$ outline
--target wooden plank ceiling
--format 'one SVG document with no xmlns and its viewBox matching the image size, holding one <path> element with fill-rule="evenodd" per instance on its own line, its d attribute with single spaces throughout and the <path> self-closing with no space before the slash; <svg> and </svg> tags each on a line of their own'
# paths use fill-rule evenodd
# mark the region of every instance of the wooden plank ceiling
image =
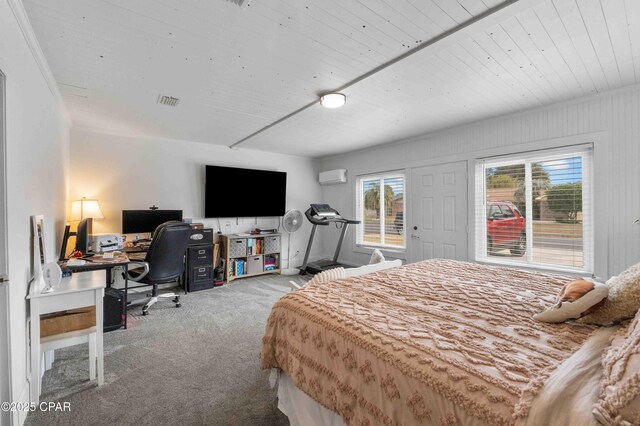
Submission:
<svg viewBox="0 0 640 426">
<path fill-rule="evenodd" d="M 77 127 L 124 134 L 198 141 L 229 146 L 333 90 L 426 43 L 427 47 L 343 90 L 348 99 L 345 107 L 331 111 L 315 105 L 242 143 L 241 147 L 315 157 L 338 153 L 415 136 L 448 127 L 640 82 L 640 0 L 375 0 L 252 0 L 245 9 L 223 0 L 24 0 L 25 8 Z M 159 93 L 181 98 L 177 108 L 157 104 Z"/>
</svg>

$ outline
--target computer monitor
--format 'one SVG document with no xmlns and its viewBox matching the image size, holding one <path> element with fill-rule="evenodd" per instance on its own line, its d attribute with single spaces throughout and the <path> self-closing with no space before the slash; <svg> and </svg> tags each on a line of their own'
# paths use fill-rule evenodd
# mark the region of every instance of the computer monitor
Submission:
<svg viewBox="0 0 640 426">
<path fill-rule="evenodd" d="M 70 227 L 69 225 L 65 225 L 64 233 L 61 245 L 59 256 L 59 261 L 62 261 L 66 259 L 66 254 L 67 250 L 68 240 L 71 236 L 75 236 L 77 234 L 74 232 L 70 232 Z"/>
<path fill-rule="evenodd" d="M 152 233 L 156 228 L 158 226 L 165 222 L 174 220 L 178 221 L 182 221 L 182 210 L 156 210 L 122 210 L 122 234 Z"/>
<path fill-rule="evenodd" d="M 76 234 L 76 250 L 86 254 L 90 251 L 90 247 L 92 230 L 92 219 L 88 218 L 83 220 L 78 223 Z"/>
</svg>

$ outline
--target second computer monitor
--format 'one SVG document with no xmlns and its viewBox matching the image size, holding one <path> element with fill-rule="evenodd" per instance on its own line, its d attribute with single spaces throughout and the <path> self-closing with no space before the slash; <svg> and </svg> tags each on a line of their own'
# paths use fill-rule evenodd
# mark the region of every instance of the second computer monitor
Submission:
<svg viewBox="0 0 640 426">
<path fill-rule="evenodd" d="M 92 225 L 93 218 L 88 218 L 80 221 L 77 226 L 76 237 L 76 250 L 86 254 L 90 252 L 91 245 Z"/>
<path fill-rule="evenodd" d="M 158 226 L 165 222 L 174 220 L 178 221 L 182 221 L 182 210 L 156 210 L 122 210 L 122 234 L 152 233 L 155 229 Z"/>
</svg>

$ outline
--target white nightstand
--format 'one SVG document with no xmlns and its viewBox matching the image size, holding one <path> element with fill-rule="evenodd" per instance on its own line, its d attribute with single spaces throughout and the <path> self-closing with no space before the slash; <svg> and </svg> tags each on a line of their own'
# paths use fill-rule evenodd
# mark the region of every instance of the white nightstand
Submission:
<svg viewBox="0 0 640 426">
<path fill-rule="evenodd" d="M 103 304 L 104 288 L 106 287 L 104 273 L 99 271 L 73 273 L 72 277 L 62 279 L 61 283 L 48 293 L 31 292 L 27 297 L 30 301 L 31 323 L 30 331 L 31 337 L 31 369 L 32 373 L 31 392 L 31 403 L 38 403 L 40 394 L 41 358 L 43 352 L 84 343 L 89 343 L 90 361 L 90 380 L 95 379 L 97 366 L 97 378 L 98 386 L 102 385 L 104 381 L 103 352 Z M 96 318 L 96 327 L 40 338 L 40 315 L 84 307 L 95 306 Z"/>
</svg>

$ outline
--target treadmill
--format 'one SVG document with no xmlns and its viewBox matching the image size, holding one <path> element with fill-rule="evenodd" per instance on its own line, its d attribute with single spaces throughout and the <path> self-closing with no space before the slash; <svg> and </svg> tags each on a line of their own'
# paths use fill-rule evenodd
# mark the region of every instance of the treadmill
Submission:
<svg viewBox="0 0 640 426">
<path fill-rule="evenodd" d="M 312 274 L 316 274 L 326 270 L 342 267 L 349 268 L 349 266 L 339 263 L 338 259 L 342 244 L 349 224 L 359 224 L 361 221 L 346 219 L 340 216 L 339 212 L 332 208 L 327 204 L 311 204 L 309 209 L 305 210 L 305 216 L 313 225 L 305 255 L 304 261 L 300 271 L 300 275 Z M 333 259 L 324 259 L 309 263 L 308 262 L 316 230 L 318 226 L 327 226 L 332 223 L 342 231 L 334 254 Z"/>
</svg>

